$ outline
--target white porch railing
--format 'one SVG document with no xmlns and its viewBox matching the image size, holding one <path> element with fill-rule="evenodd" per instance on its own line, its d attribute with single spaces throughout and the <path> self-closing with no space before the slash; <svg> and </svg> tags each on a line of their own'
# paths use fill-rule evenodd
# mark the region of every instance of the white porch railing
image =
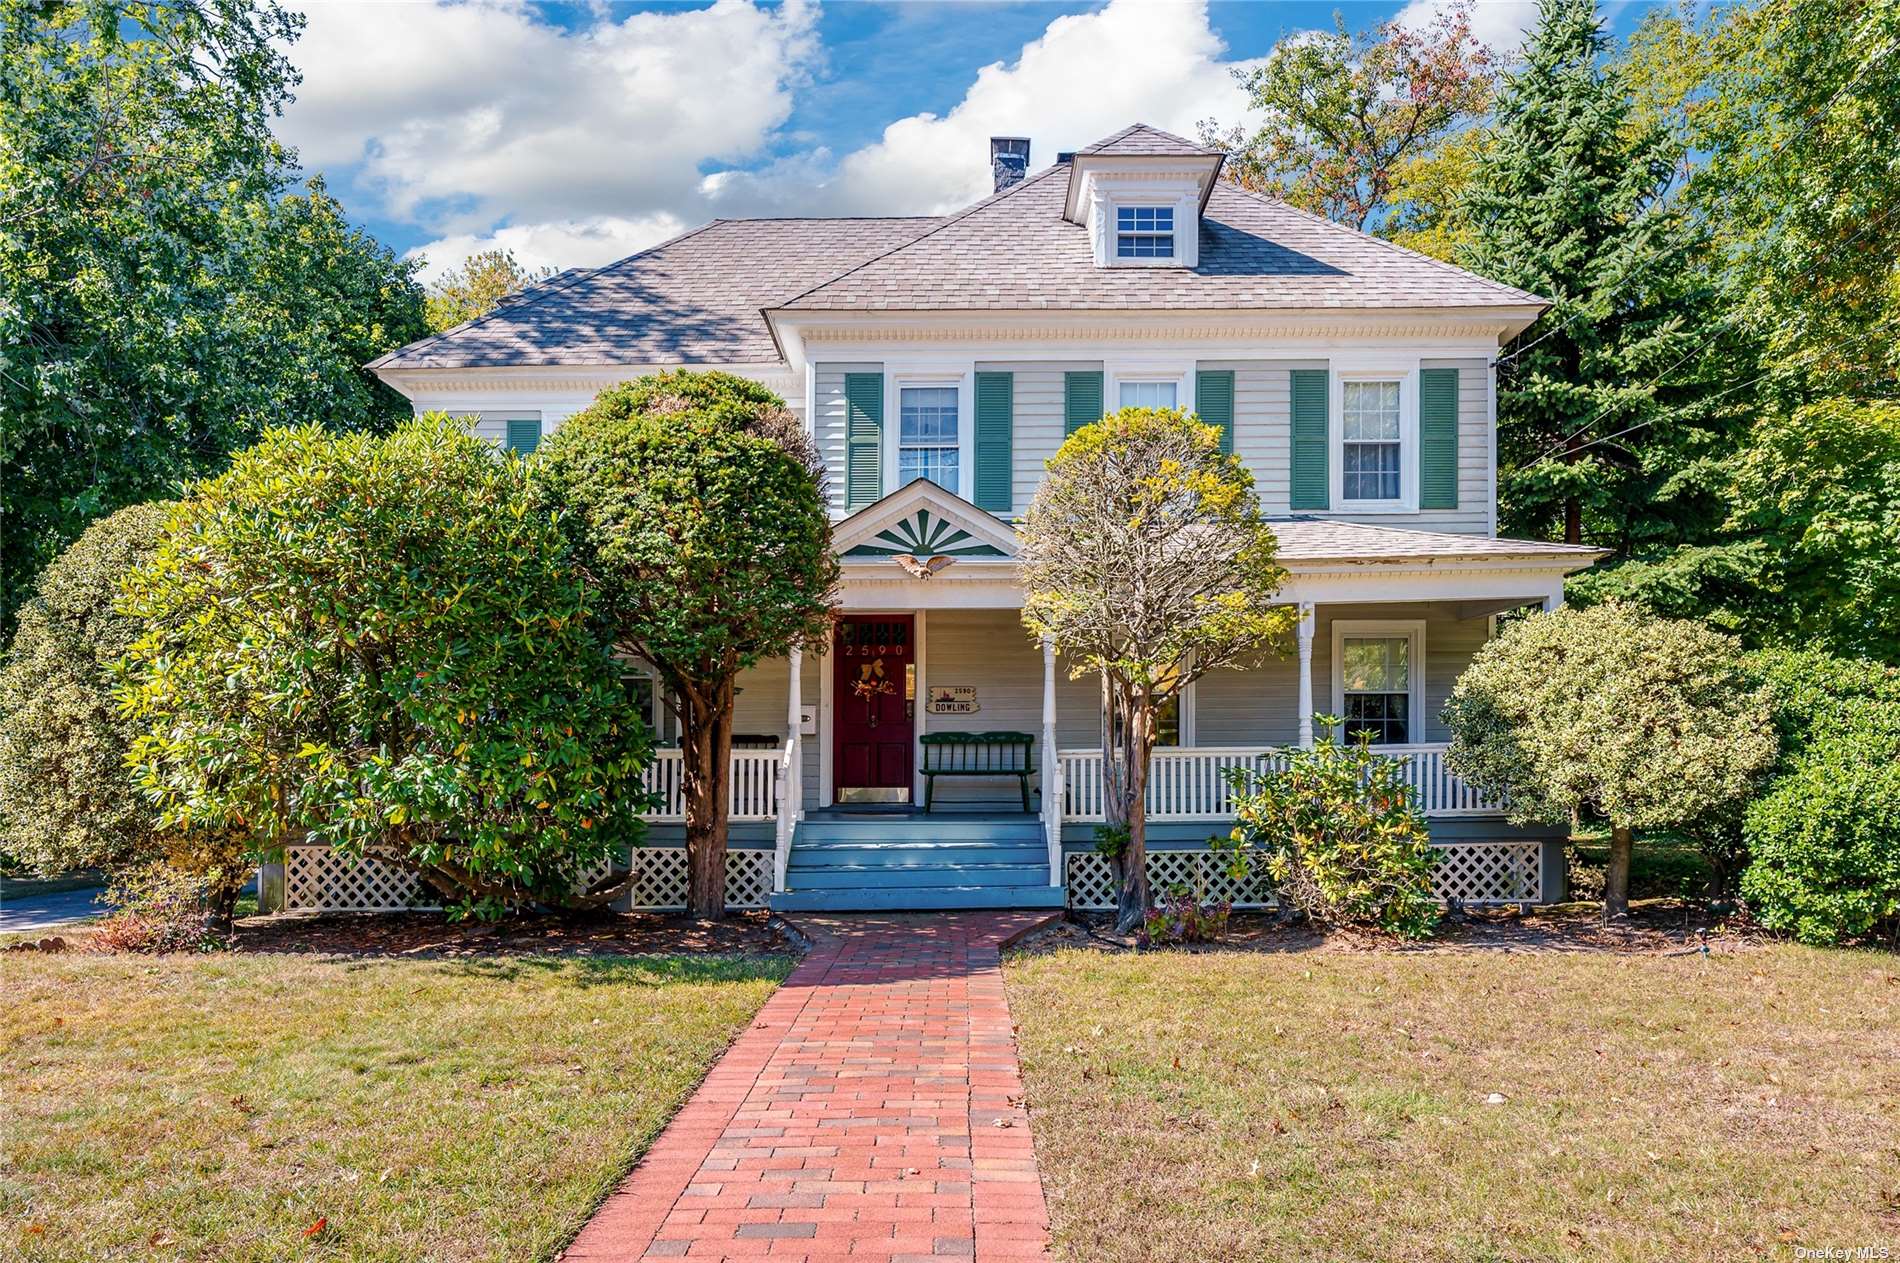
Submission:
<svg viewBox="0 0 1900 1263">
<path fill-rule="evenodd" d="M 775 821 L 779 810 L 778 782 L 783 751 L 774 749 L 759 750 L 736 750 L 732 752 L 729 785 L 729 819 L 736 821 Z M 676 822 L 685 819 L 682 751 L 675 749 L 658 749 L 643 776 L 645 787 L 661 797 L 661 805 L 646 815 L 649 821 Z"/>
<path fill-rule="evenodd" d="M 1277 750 L 1254 747 L 1156 748 L 1151 756 L 1146 801 L 1149 820 L 1224 820 L 1232 817 L 1232 791 L 1225 776 L 1233 768 L 1265 770 L 1282 757 Z M 1428 817 L 1501 815 L 1501 809 L 1451 772 L 1445 764 L 1443 743 L 1382 747 L 1380 753 L 1405 760 L 1406 778 L 1418 793 L 1422 809 Z M 1061 817 L 1084 822 L 1104 820 L 1102 751 L 1095 749 L 1060 751 Z"/>
</svg>

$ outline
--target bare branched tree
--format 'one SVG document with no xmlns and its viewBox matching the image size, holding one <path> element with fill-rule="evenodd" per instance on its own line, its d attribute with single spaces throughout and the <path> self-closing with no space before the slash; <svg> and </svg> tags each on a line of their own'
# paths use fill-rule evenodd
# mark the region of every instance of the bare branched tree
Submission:
<svg viewBox="0 0 1900 1263">
<path fill-rule="evenodd" d="M 1296 614 L 1273 600 L 1286 575 L 1276 562 L 1277 540 L 1260 509 L 1250 473 L 1234 456 L 1222 452 L 1219 431 L 1175 410 L 1124 409 L 1078 431 L 1058 451 L 1026 517 L 1021 563 L 1025 596 L 1022 619 L 1033 634 L 1050 638 L 1075 679 L 1094 671 L 1102 686 L 1105 814 L 1108 828 L 1125 841 L 1117 862 L 1122 932 L 1138 926 L 1150 903 L 1145 868 L 1145 788 L 1159 709 L 1211 669 L 1253 666 L 1268 655 L 1285 651 Z"/>
</svg>

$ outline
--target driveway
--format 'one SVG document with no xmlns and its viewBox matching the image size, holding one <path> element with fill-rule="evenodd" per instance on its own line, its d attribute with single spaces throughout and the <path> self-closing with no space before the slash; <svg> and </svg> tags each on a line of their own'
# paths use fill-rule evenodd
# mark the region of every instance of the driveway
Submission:
<svg viewBox="0 0 1900 1263">
<path fill-rule="evenodd" d="M 18 933 L 51 929 L 104 914 L 110 908 L 103 903 L 104 888 L 90 888 L 0 899 L 0 933 Z"/>
</svg>

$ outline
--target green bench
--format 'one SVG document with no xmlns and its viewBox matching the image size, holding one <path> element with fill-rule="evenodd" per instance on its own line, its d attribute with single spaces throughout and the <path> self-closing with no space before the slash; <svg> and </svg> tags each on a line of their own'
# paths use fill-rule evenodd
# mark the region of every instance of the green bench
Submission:
<svg viewBox="0 0 1900 1263">
<path fill-rule="evenodd" d="M 937 776 L 1002 778 L 1014 778 L 1019 782 L 1023 811 L 1030 811 L 1029 777 L 1034 773 L 1034 748 L 1037 740 L 1029 733 L 1001 731 L 997 732 L 932 732 L 919 737 L 923 753 L 922 773 L 925 779 L 924 811 L 931 811 L 935 780 Z"/>
</svg>

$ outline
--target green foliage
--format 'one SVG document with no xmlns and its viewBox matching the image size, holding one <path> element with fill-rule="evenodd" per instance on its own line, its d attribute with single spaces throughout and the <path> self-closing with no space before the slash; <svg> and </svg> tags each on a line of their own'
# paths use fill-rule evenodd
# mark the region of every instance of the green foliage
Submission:
<svg viewBox="0 0 1900 1263">
<path fill-rule="evenodd" d="M 538 451 L 535 480 L 543 504 L 556 510 L 612 640 L 656 667 L 677 704 L 681 725 L 689 862 L 689 904 L 697 916 L 723 916 L 728 765 L 735 677 L 764 659 L 787 655 L 794 645 L 822 644 L 828 635 L 838 564 L 833 553 L 820 457 L 797 417 L 772 393 L 754 382 L 724 373 L 674 372 L 651 376 L 602 392 L 592 406 L 567 421 Z"/>
<path fill-rule="evenodd" d="M 1498 407 L 1500 530 L 1509 535 L 1602 542 L 1627 551 L 1691 542 L 1724 516 L 1720 456 L 1733 448 L 1741 401 L 1717 399 L 1716 390 L 1733 384 L 1734 337 L 1719 326 L 1711 285 L 1694 264 L 1707 258 L 1701 221 L 1683 214 L 1671 195 L 1685 157 L 1682 138 L 1660 122 L 1641 130 L 1618 63 L 1604 61 L 1606 44 L 1592 0 L 1540 0 L 1540 20 L 1517 71 L 1505 82 L 1489 144 L 1479 159 L 1464 208 L 1470 234 L 1456 261 L 1486 276 L 1551 299 L 1552 309 L 1509 349 L 1499 371 Z"/>
<path fill-rule="evenodd" d="M 112 667 L 142 633 L 142 624 L 113 609 L 124 577 L 152 554 L 168 507 L 157 503 L 128 507 L 96 522 L 39 575 L 32 596 L 21 609 L 18 627 L 0 677 L 0 848 L 33 870 L 48 876 L 86 867 L 116 867 L 155 854 L 155 813 L 138 791 L 125 764 L 133 733 L 115 700 Z"/>
<path fill-rule="evenodd" d="M 1798 760 L 1795 767 L 1749 808 L 1743 828 L 1751 859 L 1742 877 L 1742 893 L 1757 921 L 1808 943 L 1831 944 L 1900 929 L 1900 742 L 1894 731 L 1849 728 L 1817 739 Z"/>
<path fill-rule="evenodd" d="M 1584 609 L 1570 607 L 1518 620 L 1480 650 L 1454 688 L 1443 715 L 1453 734 L 1447 763 L 1478 790 L 1502 799 L 1514 822 L 1568 824 L 1581 815 L 1605 818 L 1618 827 L 1641 830 L 1679 828 L 1744 801 L 1775 759 L 1776 741 L 1765 698 L 1743 673 L 1735 640 L 1687 621 L 1658 620 L 1628 606 L 1613 603 Z"/>
<path fill-rule="evenodd" d="M 1244 187 L 1278 194 L 1293 204 L 1362 230 L 1375 228 L 1446 174 L 1415 171 L 1408 182 L 1400 174 L 1487 111 L 1493 86 L 1490 53 L 1470 35 L 1470 3 L 1451 6 L 1424 31 L 1389 21 L 1357 35 L 1348 33 L 1342 17 L 1336 17 L 1336 29 L 1281 41 L 1261 67 L 1233 72 L 1248 92 L 1250 109 L 1264 120 L 1251 136 L 1239 126 L 1223 137 L 1212 123 L 1203 124 L 1204 142 L 1230 150 L 1226 174 Z M 1415 217 L 1434 218 L 1436 208 L 1426 203 L 1410 210 Z"/>
<path fill-rule="evenodd" d="M 214 911 L 216 879 L 197 876 L 160 861 L 130 867 L 117 874 L 106 896 L 114 911 L 100 921 L 92 944 L 105 951 L 157 953 L 215 951 L 227 945 L 230 929 L 228 914 L 220 918 Z"/>
<path fill-rule="evenodd" d="M 1410 938 L 1428 937 L 1440 918 L 1430 872 L 1438 857 L 1429 840 L 1425 818 L 1400 761 L 1374 752 L 1364 739 L 1345 743 L 1337 739 L 1338 718 L 1321 717 L 1319 737 L 1310 749 L 1288 748 L 1281 753 L 1282 766 L 1265 771 L 1238 768 L 1229 773 L 1237 823 L 1229 838 L 1212 842 L 1229 856 L 1233 877 L 1244 878 L 1255 864 L 1263 864 L 1281 899 L 1320 924 L 1375 926 Z"/>
<path fill-rule="evenodd" d="M 155 6 L 121 0 L 0 0 L 0 417 L 0 627 L 7 626 L 33 575 L 92 520 L 121 506 L 168 494 L 179 480 L 209 472 L 270 423 L 382 424 L 406 409 L 360 367 L 375 354 L 422 332 L 421 295 L 408 266 L 349 226 L 318 183 L 303 197 L 282 198 L 294 161 L 269 130 L 296 76 L 284 53 L 302 21 L 268 0 L 204 0 Z"/>
<path fill-rule="evenodd" d="M 426 298 L 426 317 L 429 328 L 438 333 L 475 319 L 493 310 L 512 294 L 551 278 L 557 271 L 553 268 L 527 269 L 520 264 L 509 249 L 494 249 L 470 255 L 462 263 L 429 285 Z"/>
<path fill-rule="evenodd" d="M 139 777 L 168 827 L 241 832 L 263 848 L 304 837 L 416 870 L 453 905 L 488 916 L 521 899 L 570 904 L 582 873 L 640 839 L 646 796 L 638 783 L 649 745 L 555 521 L 529 507 L 524 468 L 442 416 L 406 422 L 386 438 L 331 434 L 313 427 L 272 431 L 172 510 L 154 559 L 130 579 L 123 609 L 151 626 L 128 654 L 123 700 L 142 730 L 133 748 Z"/>
</svg>

